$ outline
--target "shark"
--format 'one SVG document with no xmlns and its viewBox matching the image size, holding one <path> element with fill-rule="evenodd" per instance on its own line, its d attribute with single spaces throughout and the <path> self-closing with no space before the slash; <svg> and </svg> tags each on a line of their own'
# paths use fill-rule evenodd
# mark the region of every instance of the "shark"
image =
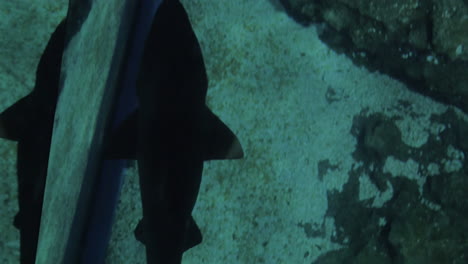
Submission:
<svg viewBox="0 0 468 264">
<path fill-rule="evenodd" d="M 0 137 L 8 140 L 17 141 L 17 174 L 19 211 L 14 218 L 14 226 L 20 230 L 20 264 L 31 264 L 35 263 L 36 252 L 39 232 L 41 215 L 47 172 L 47 168 L 56 106 L 59 91 L 60 73 L 63 50 L 66 44 L 65 37 L 66 20 L 63 20 L 52 34 L 37 66 L 35 85 L 31 93 L 9 107 L 0 114 Z"/>
<path fill-rule="evenodd" d="M 136 91 L 138 99 L 138 108 L 128 117 L 111 137 L 109 146 L 106 151 L 107 158 L 120 159 L 135 159 L 137 162 L 143 213 L 143 217 L 135 230 L 136 238 L 145 245 L 147 264 L 160 263 L 170 264 L 181 263 L 184 252 L 202 242 L 201 232 L 191 214 L 199 193 L 204 161 L 223 159 L 239 159 L 245 156 L 240 142 L 235 135 L 207 106 L 205 101 L 208 87 L 208 79 L 200 45 L 192 27 L 187 13 L 179 0 L 166 0 L 161 3 L 154 16 L 149 34 L 146 39 L 136 85 Z"/>
</svg>

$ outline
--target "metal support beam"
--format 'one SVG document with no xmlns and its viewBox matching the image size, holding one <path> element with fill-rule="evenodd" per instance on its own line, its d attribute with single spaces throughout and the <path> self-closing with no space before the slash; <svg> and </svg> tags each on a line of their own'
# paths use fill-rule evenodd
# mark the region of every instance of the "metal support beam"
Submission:
<svg viewBox="0 0 468 264">
<path fill-rule="evenodd" d="M 41 226 L 37 253 L 36 264 L 57 263 L 76 263 L 79 259 L 81 242 L 95 181 L 102 159 L 102 148 L 103 136 L 110 127 L 110 117 L 115 100 L 118 75 L 122 65 L 122 57 L 137 1 L 127 0 L 90 0 L 86 1 L 70 0 L 68 16 L 68 46 L 64 52 L 62 64 L 61 89 L 56 110 L 53 135 L 49 159 L 47 180 L 42 213 Z"/>
</svg>

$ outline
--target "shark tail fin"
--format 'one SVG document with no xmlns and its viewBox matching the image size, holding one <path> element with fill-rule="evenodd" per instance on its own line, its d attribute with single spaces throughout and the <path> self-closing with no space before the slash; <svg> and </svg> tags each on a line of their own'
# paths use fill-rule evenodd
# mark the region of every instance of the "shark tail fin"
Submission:
<svg viewBox="0 0 468 264">
<path fill-rule="evenodd" d="M 242 147 L 238 139 L 232 131 L 210 110 L 206 107 L 205 112 L 204 121 L 202 129 L 203 129 L 203 139 L 204 143 L 203 154 L 203 160 L 232 159 L 241 159 L 244 155 Z"/>
</svg>

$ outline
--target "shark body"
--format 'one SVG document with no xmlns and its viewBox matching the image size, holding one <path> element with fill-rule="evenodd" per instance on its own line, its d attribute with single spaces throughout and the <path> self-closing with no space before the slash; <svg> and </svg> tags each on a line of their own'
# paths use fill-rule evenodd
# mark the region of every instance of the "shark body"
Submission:
<svg viewBox="0 0 468 264">
<path fill-rule="evenodd" d="M 17 175 L 19 212 L 15 217 L 14 224 L 20 231 L 20 264 L 34 264 L 39 232 L 47 169 L 55 111 L 59 89 L 60 70 L 63 50 L 65 45 L 65 19 L 59 25 L 51 37 L 40 59 L 37 69 L 35 86 L 32 92 L 8 108 L 0 114 L 0 137 L 18 142 L 17 149 Z"/>
<path fill-rule="evenodd" d="M 235 159 L 243 157 L 243 152 L 237 137 L 208 108 L 205 103 L 208 81 L 202 54 L 197 38 L 192 28 L 186 11 L 178 0 L 166 0 L 161 4 L 156 13 L 145 46 L 137 83 L 138 110 L 128 118 L 114 136 L 113 142 L 123 142 L 123 148 L 110 150 L 114 158 L 125 158 L 136 159 L 138 164 L 143 216 L 136 230 L 136 237 L 146 245 L 147 264 L 165 263 L 166 264 L 181 263 L 183 252 L 201 242 L 202 238 L 201 233 L 191 215 L 199 191 L 204 161 L 216 159 Z M 137 133 L 132 132 L 136 126 Z"/>
</svg>

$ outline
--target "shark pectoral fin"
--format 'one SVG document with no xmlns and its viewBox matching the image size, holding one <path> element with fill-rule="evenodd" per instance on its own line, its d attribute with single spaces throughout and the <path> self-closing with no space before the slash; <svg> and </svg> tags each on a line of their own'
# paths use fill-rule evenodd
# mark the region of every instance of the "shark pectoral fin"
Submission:
<svg viewBox="0 0 468 264">
<path fill-rule="evenodd" d="M 136 160 L 137 133 L 137 120 L 138 114 L 136 109 L 128 118 L 124 120 L 120 126 L 113 132 L 107 144 L 108 144 L 105 150 L 104 159 L 131 159 Z"/>
<path fill-rule="evenodd" d="M 243 157 L 244 153 L 241 145 L 238 139 L 232 131 L 213 113 L 206 107 L 204 118 L 203 129 L 203 139 L 204 143 L 203 150 L 203 160 L 228 159 L 239 159 Z"/>
<path fill-rule="evenodd" d="M 20 139 L 22 134 L 28 131 L 28 126 L 35 113 L 33 109 L 33 99 L 31 93 L 18 101 L 12 105 L 0 114 L 0 138 L 4 138 L 10 140 L 18 141 Z"/>
<path fill-rule="evenodd" d="M 202 242 L 202 234 L 200 230 L 192 216 L 191 215 L 189 221 L 188 225 L 187 236 L 185 242 L 183 246 L 183 250 L 184 252 L 195 246 L 196 246 Z"/>
</svg>

